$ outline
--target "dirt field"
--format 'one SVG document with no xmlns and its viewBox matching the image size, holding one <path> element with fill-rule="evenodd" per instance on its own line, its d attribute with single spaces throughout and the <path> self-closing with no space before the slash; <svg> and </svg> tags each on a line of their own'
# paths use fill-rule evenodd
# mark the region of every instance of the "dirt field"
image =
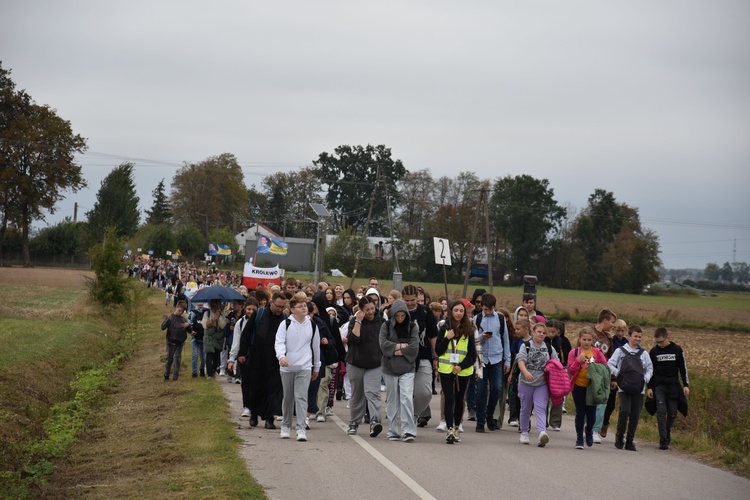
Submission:
<svg viewBox="0 0 750 500">
<path fill-rule="evenodd" d="M 47 286 L 58 288 L 62 288 L 81 289 L 85 288 L 85 277 L 94 278 L 94 271 L 77 269 L 45 268 L 18 268 L 0 267 L 0 285 L 5 284 Z"/>
</svg>

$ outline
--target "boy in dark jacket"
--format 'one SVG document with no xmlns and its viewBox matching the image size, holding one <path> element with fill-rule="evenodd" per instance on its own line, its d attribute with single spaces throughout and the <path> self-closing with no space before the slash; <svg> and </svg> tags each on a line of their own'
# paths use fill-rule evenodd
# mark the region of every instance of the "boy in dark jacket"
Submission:
<svg viewBox="0 0 750 500">
<path fill-rule="evenodd" d="M 657 419 L 660 438 L 660 450 L 667 450 L 671 441 L 671 429 L 677 413 L 680 400 L 685 401 L 689 393 L 689 383 L 685 357 L 682 348 L 669 340 L 669 335 L 666 328 L 660 327 L 655 330 L 655 338 L 656 346 L 651 349 L 650 354 L 654 369 L 652 377 L 648 384 L 647 397 L 656 399 Z M 682 387 L 678 377 L 682 378 Z"/>
</svg>

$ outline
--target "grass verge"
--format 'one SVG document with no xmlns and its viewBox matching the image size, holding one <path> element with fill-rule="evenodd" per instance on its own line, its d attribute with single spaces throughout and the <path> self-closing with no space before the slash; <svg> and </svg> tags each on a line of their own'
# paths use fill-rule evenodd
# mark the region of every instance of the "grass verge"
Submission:
<svg viewBox="0 0 750 500">
<path fill-rule="evenodd" d="M 73 445 L 66 459 L 58 464 L 45 490 L 47 498 L 68 498 L 72 497 L 101 498 L 140 496 L 148 498 L 263 498 L 265 494 L 249 473 L 245 463 L 238 453 L 238 440 L 229 417 L 228 406 L 217 383 L 200 378 L 192 379 L 190 375 L 190 345 L 184 349 L 180 380 L 163 382 L 164 334 L 157 328 L 165 311 L 162 294 L 153 291 L 137 308 L 137 345 L 132 357 L 117 375 L 118 384 L 108 396 L 108 403 L 93 419 L 91 427 L 82 433 L 80 441 Z"/>
<path fill-rule="evenodd" d="M 145 292 L 131 310 L 108 310 L 103 318 L 95 307 L 87 306 L 85 293 L 48 289 L 44 290 L 59 309 L 50 316 L 69 319 L 40 323 L 36 317 L 48 312 L 32 298 L 40 291 L 25 287 L 13 290 L 0 290 L 0 303 L 7 305 L 0 312 L 0 326 L 12 325 L 13 331 L 0 327 L 0 337 L 12 335 L 13 343 L 6 339 L 0 372 L 0 429 L 2 440 L 0 498 L 117 498 L 138 496 L 148 498 L 264 498 L 262 488 L 254 481 L 237 450 L 238 442 L 220 386 L 202 378 L 190 379 L 190 347 L 185 348 L 180 381 L 163 382 L 164 338 L 158 327 L 164 310 L 162 294 Z M 22 318 L 7 309 L 22 304 L 25 313 Z M 32 360 L 24 354 L 30 350 L 36 353 Z M 29 294 L 29 300 L 18 299 L 18 294 Z M 58 304 L 59 297 L 68 297 Z"/>
</svg>

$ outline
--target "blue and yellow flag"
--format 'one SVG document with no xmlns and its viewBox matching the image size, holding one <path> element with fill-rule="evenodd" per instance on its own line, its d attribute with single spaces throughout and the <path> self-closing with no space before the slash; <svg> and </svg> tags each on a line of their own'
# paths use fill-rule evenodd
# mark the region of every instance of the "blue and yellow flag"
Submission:
<svg viewBox="0 0 750 500">
<path fill-rule="evenodd" d="M 288 244 L 275 238 L 262 235 L 258 236 L 258 242 L 256 250 L 257 253 L 268 253 L 278 255 L 287 255 L 288 251 Z"/>
</svg>

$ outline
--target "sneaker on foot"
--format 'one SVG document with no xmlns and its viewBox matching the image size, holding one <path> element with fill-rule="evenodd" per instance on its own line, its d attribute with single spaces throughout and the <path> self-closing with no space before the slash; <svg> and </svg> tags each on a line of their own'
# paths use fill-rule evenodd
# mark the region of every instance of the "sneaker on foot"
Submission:
<svg viewBox="0 0 750 500">
<path fill-rule="evenodd" d="M 250 408 L 244 407 L 241 415 L 240 418 L 249 418 L 251 414 Z"/>
<path fill-rule="evenodd" d="M 512 420 L 509 422 L 509 426 L 514 427 L 518 427 L 519 425 L 518 421 L 516 420 Z"/>
<path fill-rule="evenodd" d="M 586 433 L 586 445 L 589 447 L 593 446 L 594 442 L 593 433 Z"/>
<path fill-rule="evenodd" d="M 476 421 L 476 411 L 475 409 L 471 409 L 469 410 L 468 419 L 470 421 Z"/>
<path fill-rule="evenodd" d="M 358 426 L 355 422 L 351 422 L 347 431 L 347 434 L 351 435 L 355 435 L 357 434 Z"/>
<path fill-rule="evenodd" d="M 272 420 L 266 420 L 264 425 L 265 429 L 272 429 L 270 430 L 276 429 L 276 427 Z"/>
<path fill-rule="evenodd" d="M 477 433 L 485 433 L 485 429 L 484 425 L 482 425 L 478 424 L 475 429 Z"/>
<path fill-rule="evenodd" d="M 447 430 L 447 426 L 445 421 L 443 420 L 441 420 L 441 421 L 436 428 L 436 431 L 445 431 Z"/>
<path fill-rule="evenodd" d="M 280 421 L 282 420 L 282 416 L 280 415 L 275 415 L 274 418 L 275 421 Z"/>
<path fill-rule="evenodd" d="M 388 440 L 391 441 L 399 441 L 402 439 L 397 435 L 388 435 Z"/>
<path fill-rule="evenodd" d="M 258 419 L 257 415 L 253 415 L 251 414 L 249 421 L 249 426 L 252 427 L 257 427 L 258 425 Z"/>
<path fill-rule="evenodd" d="M 305 417 L 305 428 L 306 430 L 310 430 L 309 421 L 309 417 Z"/>
<path fill-rule="evenodd" d="M 560 432 L 560 427 L 552 426 L 551 425 L 551 430 L 558 432 Z"/>
<path fill-rule="evenodd" d="M 461 427 L 455 427 L 454 425 L 453 432 L 454 442 L 458 443 L 459 442 L 461 441 L 460 435 L 461 434 L 459 433 L 463 431 L 459 428 Z"/>
<path fill-rule="evenodd" d="M 402 441 L 405 442 L 414 442 L 415 438 L 416 437 L 411 434 L 407 433 L 403 435 Z"/>
<path fill-rule="evenodd" d="M 538 447 L 544 447 L 549 441 L 549 437 L 547 433 L 543 431 L 539 434 L 538 441 Z"/>
<path fill-rule="evenodd" d="M 464 430 L 462 426 L 462 422 L 458 427 L 458 432 L 463 434 Z"/>
<path fill-rule="evenodd" d="M 300 442 L 304 442 L 307 441 L 306 435 L 306 431 L 304 430 L 298 430 L 296 440 Z"/>
<path fill-rule="evenodd" d="M 325 415 L 333 415 L 334 413 L 333 408 L 329 406 L 325 408 Z"/>
<path fill-rule="evenodd" d="M 283 428 L 282 426 L 280 433 L 280 438 L 283 439 L 289 439 L 290 437 L 290 429 L 288 428 Z"/>
<path fill-rule="evenodd" d="M 633 451 L 637 451 L 635 446 L 633 442 L 632 441 L 628 441 L 625 445 L 625 450 Z"/>
<path fill-rule="evenodd" d="M 373 438 L 378 436 L 382 430 L 382 424 L 376 421 L 373 421 L 370 426 L 370 437 L 374 437 Z"/>
<path fill-rule="evenodd" d="M 241 379 L 237 378 L 235 380 L 235 384 L 241 384 Z"/>
<path fill-rule="evenodd" d="M 446 443 L 449 444 L 453 444 L 455 441 L 455 439 L 453 434 L 452 429 L 447 431 L 446 439 Z"/>
<path fill-rule="evenodd" d="M 316 417 L 316 421 L 319 422 L 326 422 L 326 417 L 323 415 L 319 415 Z"/>
<path fill-rule="evenodd" d="M 386 391 L 386 387 L 385 385 L 381 385 L 380 388 L 381 392 L 385 392 Z"/>
<path fill-rule="evenodd" d="M 528 432 L 522 432 L 519 440 L 521 444 L 525 444 L 527 445 L 530 443 L 529 434 Z"/>
<path fill-rule="evenodd" d="M 602 444 L 602 441 L 601 436 L 598 431 L 593 431 L 593 442 L 596 444 Z"/>
<path fill-rule="evenodd" d="M 575 449 L 579 449 L 583 450 L 584 448 L 584 444 L 583 439 L 582 437 L 578 437 L 576 441 L 575 448 Z"/>
<path fill-rule="evenodd" d="M 427 426 L 428 425 L 428 421 L 427 419 L 423 417 L 419 417 L 417 420 L 417 427 L 423 428 Z"/>
</svg>

